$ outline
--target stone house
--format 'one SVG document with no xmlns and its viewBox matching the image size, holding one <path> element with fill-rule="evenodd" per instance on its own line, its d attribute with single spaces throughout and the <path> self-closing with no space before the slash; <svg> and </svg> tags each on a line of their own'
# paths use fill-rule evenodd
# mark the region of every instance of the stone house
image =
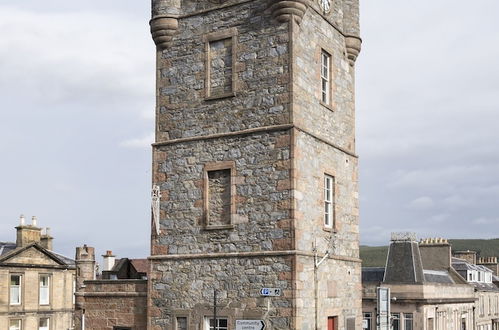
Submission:
<svg viewBox="0 0 499 330">
<path fill-rule="evenodd" d="M 37 226 L 37 220 L 34 216 L 31 224 L 26 224 L 23 216 L 21 216 L 20 224 L 16 228 L 17 234 L 16 243 L 0 242 L 0 329 L 19 330 L 65 330 L 73 328 L 74 295 L 75 277 L 75 261 L 54 252 L 52 246 L 52 238 L 48 229 L 43 230 Z"/>
<path fill-rule="evenodd" d="M 473 286 L 469 285 L 451 266 L 451 254 L 450 245 L 442 239 L 435 243 L 418 243 L 414 234 L 402 235 L 393 233 L 387 258 L 386 267 L 374 268 L 363 268 L 363 299 L 364 329 L 376 330 L 377 314 L 377 300 L 376 287 L 390 288 L 390 320 L 393 330 L 414 330 L 474 329 L 474 314 L 476 297 Z"/>
<path fill-rule="evenodd" d="M 291 0 L 153 0 L 151 31 L 157 47 L 156 129 L 153 147 L 153 207 L 148 305 L 148 321 L 150 330 L 177 329 L 235 329 L 237 324 L 264 323 L 268 329 L 299 330 L 326 329 L 339 330 L 361 328 L 361 271 L 359 253 L 357 155 L 355 149 L 355 61 L 360 49 L 358 0 L 329 1 Z"/>
<path fill-rule="evenodd" d="M 104 257 L 102 274 L 96 274 L 96 265 L 94 247 L 83 246 L 76 249 L 76 265 L 78 270 L 76 300 L 76 318 L 75 322 L 77 330 L 147 330 L 147 289 L 148 285 L 147 276 L 149 265 L 147 259 L 132 259 L 124 258 L 116 260 L 111 251 L 107 251 Z"/>
<path fill-rule="evenodd" d="M 389 288 L 391 296 L 391 323 L 394 330 L 437 330 L 452 329 L 499 330 L 499 289 L 493 282 L 494 258 L 479 259 L 477 263 L 488 262 L 489 267 L 477 264 L 476 252 L 470 251 L 458 251 L 453 253 L 447 239 L 425 239 L 417 242 L 414 234 L 404 236 L 393 234 L 385 267 L 362 268 L 364 325 L 366 329 L 376 329 L 377 315 L 377 298 L 376 288 L 381 287 Z"/>
<path fill-rule="evenodd" d="M 452 266 L 468 283 L 474 286 L 477 299 L 475 307 L 476 330 L 499 330 L 499 287 L 494 282 L 494 270 L 497 270 L 497 257 L 484 257 L 477 260 L 475 251 L 460 251 L 456 253 L 452 259 Z M 475 257 L 468 258 L 471 254 Z"/>
</svg>

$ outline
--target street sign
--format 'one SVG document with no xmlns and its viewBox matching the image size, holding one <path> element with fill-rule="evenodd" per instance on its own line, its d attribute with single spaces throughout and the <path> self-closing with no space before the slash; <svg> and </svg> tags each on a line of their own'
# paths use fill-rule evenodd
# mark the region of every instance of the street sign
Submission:
<svg viewBox="0 0 499 330">
<path fill-rule="evenodd" d="M 390 289 L 383 287 L 377 287 L 377 308 L 378 330 L 389 330 L 391 326 L 390 325 Z"/>
<path fill-rule="evenodd" d="M 260 291 L 260 295 L 263 296 L 281 296 L 282 290 L 279 288 L 262 288 Z"/>
<path fill-rule="evenodd" d="M 265 329 L 265 324 L 263 320 L 236 320 L 236 330 L 261 330 Z"/>
</svg>

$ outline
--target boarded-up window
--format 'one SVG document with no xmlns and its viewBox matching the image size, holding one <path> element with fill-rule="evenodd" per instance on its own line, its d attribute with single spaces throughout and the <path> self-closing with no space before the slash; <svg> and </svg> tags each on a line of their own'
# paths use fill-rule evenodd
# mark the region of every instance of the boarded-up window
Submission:
<svg viewBox="0 0 499 330">
<path fill-rule="evenodd" d="M 208 226 L 230 225 L 231 203 L 231 173 L 230 169 L 224 169 L 222 170 L 208 171 Z"/>
<path fill-rule="evenodd" d="M 206 48 L 206 95 L 207 99 L 234 96 L 235 82 L 235 54 L 237 29 L 232 28 L 225 30 L 211 33 L 205 36 Z"/>
<path fill-rule="evenodd" d="M 212 96 L 228 94 L 232 92 L 232 38 L 225 38 L 227 39 L 212 41 L 209 43 L 210 53 L 209 66 L 210 64 L 210 93 Z"/>
<path fill-rule="evenodd" d="M 204 225 L 206 229 L 227 229 L 232 227 L 232 216 L 236 214 L 235 197 L 235 187 L 233 178 L 235 177 L 235 165 L 233 161 L 221 161 L 223 162 L 207 163 L 204 169 L 204 190 L 203 195 L 204 203 Z"/>
<path fill-rule="evenodd" d="M 347 318 L 346 322 L 347 324 L 346 329 L 349 330 L 355 330 L 355 318 Z"/>
</svg>

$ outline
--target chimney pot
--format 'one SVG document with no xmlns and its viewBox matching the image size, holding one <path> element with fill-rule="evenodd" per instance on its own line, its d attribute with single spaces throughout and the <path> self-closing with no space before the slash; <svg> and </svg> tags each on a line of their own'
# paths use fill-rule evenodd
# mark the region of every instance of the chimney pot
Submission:
<svg viewBox="0 0 499 330">
<path fill-rule="evenodd" d="M 36 216 L 32 216 L 32 226 L 36 227 L 37 225 L 37 217 Z"/>
<path fill-rule="evenodd" d="M 23 226 L 25 225 L 25 217 L 22 213 L 20 216 L 20 225 Z"/>
</svg>

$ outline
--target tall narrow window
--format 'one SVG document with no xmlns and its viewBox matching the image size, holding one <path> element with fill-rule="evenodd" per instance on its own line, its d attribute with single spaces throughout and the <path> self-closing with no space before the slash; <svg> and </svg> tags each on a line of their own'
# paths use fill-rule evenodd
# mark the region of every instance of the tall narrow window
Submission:
<svg viewBox="0 0 499 330">
<path fill-rule="evenodd" d="M 186 330 L 188 329 L 187 324 L 187 317 L 177 317 L 176 320 L 176 330 Z"/>
<path fill-rule="evenodd" d="M 334 222 L 334 177 L 325 174 L 324 179 L 324 226 L 327 228 L 333 228 Z"/>
<path fill-rule="evenodd" d="M 400 313 L 392 313 L 391 316 L 391 320 L 392 328 L 390 329 L 395 330 L 400 330 Z"/>
<path fill-rule="evenodd" d="M 226 30 L 218 31 L 208 34 L 204 36 L 206 55 L 206 87 L 206 98 L 210 99 L 227 97 L 234 95 L 234 91 L 236 84 L 235 65 L 237 34 L 237 28 L 231 28 Z"/>
<path fill-rule="evenodd" d="M 413 314 L 411 313 L 404 313 L 404 330 L 413 330 Z"/>
<path fill-rule="evenodd" d="M 49 330 L 49 322 L 50 322 L 49 318 L 40 318 L 39 321 L 39 330 Z"/>
<path fill-rule="evenodd" d="M 363 329 L 371 330 L 372 324 L 372 313 L 368 312 L 367 313 L 363 313 Z"/>
<path fill-rule="evenodd" d="M 9 330 L 21 330 L 22 328 L 22 323 L 21 319 L 13 319 L 9 321 Z"/>
<path fill-rule="evenodd" d="M 204 224 L 206 229 L 228 229 L 232 228 L 232 216 L 236 213 L 235 198 L 235 188 L 233 178 L 235 174 L 234 163 L 230 161 L 224 162 L 209 163 L 205 165 L 204 174 L 204 187 L 203 191 L 204 207 Z"/>
<path fill-rule="evenodd" d="M 329 106 L 331 97 L 330 92 L 331 94 L 330 81 L 330 69 L 331 55 L 326 52 L 322 49 L 321 56 L 321 101 Z"/>
<path fill-rule="evenodd" d="M 49 305 L 50 301 L 50 276 L 48 275 L 40 275 L 39 280 L 39 304 L 42 305 Z"/>
<path fill-rule="evenodd" d="M 20 305 L 21 303 L 22 296 L 21 295 L 21 284 L 22 276 L 20 275 L 11 275 L 10 278 L 10 305 Z"/>
<path fill-rule="evenodd" d="M 212 318 L 206 318 L 205 321 L 205 330 L 228 330 L 228 319 L 226 318 L 217 318 L 216 321 Z"/>
</svg>

